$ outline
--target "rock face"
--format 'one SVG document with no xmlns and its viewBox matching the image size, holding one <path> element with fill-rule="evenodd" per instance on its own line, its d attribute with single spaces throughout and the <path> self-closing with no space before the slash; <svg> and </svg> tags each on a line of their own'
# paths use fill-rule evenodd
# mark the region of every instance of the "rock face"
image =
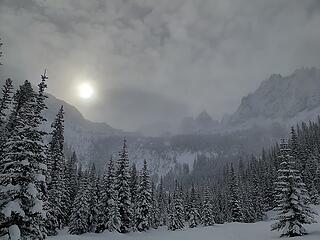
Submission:
<svg viewBox="0 0 320 240">
<path fill-rule="evenodd" d="M 320 69 L 314 68 L 304 68 L 295 71 L 292 75 L 284 77 L 277 74 L 272 75 L 269 79 L 265 80 L 255 92 L 243 98 L 237 111 L 228 118 L 228 124 L 235 125 L 245 124 L 249 122 L 257 124 L 273 121 L 284 122 L 297 118 L 302 113 L 309 118 L 311 116 L 306 112 L 311 112 L 320 106 Z"/>
</svg>

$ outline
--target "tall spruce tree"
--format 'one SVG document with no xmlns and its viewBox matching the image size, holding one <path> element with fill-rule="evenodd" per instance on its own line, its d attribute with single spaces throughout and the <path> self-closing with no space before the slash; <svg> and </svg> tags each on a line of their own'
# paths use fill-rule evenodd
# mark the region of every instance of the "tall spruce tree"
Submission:
<svg viewBox="0 0 320 240">
<path fill-rule="evenodd" d="M 10 78 L 6 80 L 5 84 L 2 89 L 2 96 L 0 100 L 0 159 L 2 159 L 2 157 L 4 145 L 8 136 L 8 132 L 6 126 L 8 116 L 7 116 L 10 105 L 12 102 L 12 98 L 13 88 L 12 81 Z"/>
<path fill-rule="evenodd" d="M 278 193 L 277 198 L 277 207 L 276 209 L 279 213 L 276 223 L 272 225 L 272 230 L 282 230 L 281 236 L 291 237 L 305 235 L 306 231 L 302 224 L 310 224 L 315 222 L 313 215 L 314 213 L 309 206 L 310 200 L 304 184 L 301 179 L 299 171 L 295 168 L 295 160 L 291 154 L 291 150 L 286 142 L 283 140 L 280 146 L 279 160 L 281 163 L 278 172 L 278 177 L 277 188 Z"/>
<path fill-rule="evenodd" d="M 195 189 L 194 185 L 192 185 L 190 196 L 190 204 L 189 219 L 188 217 L 189 227 L 192 228 L 193 228 L 197 227 L 200 223 L 200 218 L 197 201 Z"/>
<path fill-rule="evenodd" d="M 0 236 L 6 235 L 10 238 L 14 236 L 17 239 L 44 239 L 46 236 L 46 230 L 44 224 L 45 213 L 43 206 L 46 199 L 46 187 L 44 174 L 46 170 L 44 150 L 45 146 L 43 139 L 45 132 L 40 130 L 40 126 L 44 119 L 41 114 L 45 108 L 44 101 L 46 97 L 44 93 L 45 87 L 41 88 L 38 93 L 34 92 L 29 81 L 25 81 L 23 85 L 18 89 L 14 96 L 13 107 L 7 125 L 10 132 L 4 145 L 2 159 L 0 166 L 0 187 L 2 190 L 0 196 Z M 41 76 L 44 86 L 47 78 L 45 74 Z"/>
<path fill-rule="evenodd" d="M 117 183 L 116 170 L 113 159 L 111 158 L 109 162 L 108 170 L 107 189 L 108 200 L 107 205 L 107 216 L 106 227 L 110 232 L 115 231 L 120 231 L 121 222 L 121 218 L 119 210 L 119 206 L 118 193 L 116 186 Z"/>
<path fill-rule="evenodd" d="M 106 229 L 106 225 L 108 217 L 109 211 L 108 201 L 110 197 L 108 193 L 108 163 L 106 163 L 104 169 L 103 175 L 101 180 L 100 181 L 100 197 L 97 206 L 98 211 L 96 232 L 98 233 L 102 232 Z M 112 161 L 112 159 L 109 160 Z"/>
<path fill-rule="evenodd" d="M 207 186 L 204 193 L 203 205 L 202 218 L 202 224 L 205 226 L 210 226 L 214 225 L 214 221 L 213 210 L 212 202 L 209 189 Z"/>
<path fill-rule="evenodd" d="M 89 179 L 89 172 L 87 171 L 81 175 L 79 189 L 74 201 L 69 223 L 69 233 L 72 234 L 79 235 L 88 232 L 89 227 L 90 207 L 90 200 Z"/>
<path fill-rule="evenodd" d="M 229 203 L 230 205 L 231 215 L 232 219 L 230 219 L 234 222 L 243 222 L 243 211 L 241 205 L 239 188 L 237 176 L 236 175 L 233 167 L 231 164 L 230 173 L 229 191 L 230 197 Z"/>
<path fill-rule="evenodd" d="M 130 193 L 132 208 L 132 229 L 133 231 L 137 231 L 137 209 L 137 204 L 138 190 L 139 176 L 136 167 L 135 163 L 133 163 L 130 172 Z"/>
<path fill-rule="evenodd" d="M 66 196 L 67 198 L 65 203 L 66 205 L 66 215 L 68 218 L 68 222 L 70 216 L 73 203 L 78 190 L 77 175 L 77 157 L 75 152 L 73 152 L 70 158 L 69 157 L 66 163 L 65 174 L 65 178 Z"/>
<path fill-rule="evenodd" d="M 119 229 L 121 233 L 125 233 L 130 232 L 132 225 L 131 226 L 132 220 L 132 208 L 130 194 L 130 186 L 129 161 L 128 156 L 126 139 L 124 139 L 122 151 L 119 154 L 119 158 L 117 162 L 117 173 L 116 190 L 118 194 L 118 208 L 120 216 L 120 225 Z"/>
<path fill-rule="evenodd" d="M 178 229 L 182 229 L 184 226 L 184 211 L 183 204 L 181 196 L 181 190 L 179 187 L 178 183 L 176 181 L 176 188 L 174 193 L 171 199 L 170 205 L 169 220 L 168 229 L 174 231 Z"/>
<path fill-rule="evenodd" d="M 136 227 L 138 231 L 144 231 L 149 230 L 150 226 L 150 215 L 152 206 L 151 191 L 150 178 L 147 166 L 147 163 L 145 159 L 144 161 L 143 168 L 141 172 L 140 177 L 138 192 L 137 205 L 137 218 L 136 216 L 137 222 L 136 221 L 137 227 Z"/>
<path fill-rule="evenodd" d="M 88 222 L 88 231 L 91 232 L 95 232 L 97 227 L 97 220 L 99 212 L 98 206 L 99 196 L 99 191 L 98 184 L 99 180 L 97 177 L 95 165 L 93 164 L 90 170 L 89 175 L 89 182 L 88 186 L 89 196 L 89 206 L 90 212 Z"/>
<path fill-rule="evenodd" d="M 66 213 L 66 202 L 64 201 L 66 197 L 65 174 L 64 176 L 65 168 L 65 162 L 63 149 L 64 145 L 64 113 L 63 106 L 61 106 L 52 125 L 51 140 L 49 143 L 48 158 L 48 164 L 50 167 L 48 187 L 48 210 L 46 226 L 50 235 L 54 235 L 58 233 L 56 232 L 63 227 L 67 218 Z"/>
<path fill-rule="evenodd" d="M 151 184 L 151 208 L 149 216 L 150 227 L 157 229 L 160 225 L 160 215 L 158 199 L 155 183 L 153 181 Z"/>
<path fill-rule="evenodd" d="M 2 88 L 2 96 L 0 100 L 0 129 L 2 130 L 3 126 L 4 127 L 7 120 L 7 112 L 12 101 L 13 86 L 12 81 L 9 77 L 5 82 L 4 86 Z"/>
<path fill-rule="evenodd" d="M 167 224 L 168 212 L 168 207 L 169 207 L 166 200 L 167 200 L 166 195 L 164 191 L 163 183 L 163 179 L 161 176 L 160 182 L 158 188 L 157 198 L 159 215 L 159 225 L 162 226 Z"/>
</svg>

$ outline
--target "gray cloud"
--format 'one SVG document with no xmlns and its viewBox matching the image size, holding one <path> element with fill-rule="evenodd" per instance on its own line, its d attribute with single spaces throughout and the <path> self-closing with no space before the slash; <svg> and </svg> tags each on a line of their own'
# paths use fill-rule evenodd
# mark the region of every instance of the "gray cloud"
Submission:
<svg viewBox="0 0 320 240">
<path fill-rule="evenodd" d="M 149 122 L 155 123 L 161 121 L 165 121 L 172 124 L 176 121 L 180 120 L 181 116 L 186 116 L 188 113 L 188 109 L 186 105 L 176 100 L 171 99 L 165 95 L 153 92 L 149 92 L 141 89 L 123 88 L 119 88 L 117 89 L 111 89 L 105 92 L 107 93 L 99 101 L 94 109 L 91 109 L 91 115 L 98 119 L 106 116 L 112 118 L 117 119 L 119 125 L 127 125 L 130 121 L 130 129 L 137 129 L 141 127 L 141 123 L 146 124 Z M 148 118 L 148 122 L 144 121 Z"/>
<path fill-rule="evenodd" d="M 17 78 L 37 79 L 43 68 L 47 67 L 50 75 L 50 92 L 74 104 L 88 117 L 94 120 L 106 121 L 117 127 L 132 129 L 156 120 L 162 121 L 189 114 L 196 114 L 205 108 L 214 116 L 219 118 L 224 114 L 235 110 L 242 96 L 252 91 L 266 78 L 272 73 L 287 74 L 302 66 L 319 66 L 320 54 L 319 42 L 320 38 L 320 5 L 318 0 L 241 0 L 237 1 L 227 0 L 164 0 L 160 1 L 154 0 L 57 0 L 53 1 L 37 0 L 0 0 L 0 32 L 5 43 L 4 72 Z M 77 99 L 71 92 L 79 78 L 92 79 L 98 90 L 96 103 L 85 104 Z"/>
</svg>

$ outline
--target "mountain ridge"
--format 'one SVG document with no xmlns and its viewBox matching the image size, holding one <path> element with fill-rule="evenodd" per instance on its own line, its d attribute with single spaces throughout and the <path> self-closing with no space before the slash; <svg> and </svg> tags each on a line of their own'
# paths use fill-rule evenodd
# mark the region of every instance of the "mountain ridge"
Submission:
<svg viewBox="0 0 320 240">
<path fill-rule="evenodd" d="M 292 74 L 284 77 L 279 74 L 272 74 L 271 77 L 263 81 L 260 85 L 257 90 L 242 98 L 241 102 L 237 110 L 227 118 L 227 126 L 233 125 L 240 126 L 245 126 L 246 123 L 253 122 L 257 124 L 261 123 L 264 124 L 262 120 L 268 120 L 265 122 L 275 122 L 290 123 L 301 113 L 311 111 L 320 106 L 320 69 L 314 67 L 310 68 L 304 68 L 298 69 Z M 306 120 L 308 119 L 298 118 L 301 120 Z"/>
</svg>

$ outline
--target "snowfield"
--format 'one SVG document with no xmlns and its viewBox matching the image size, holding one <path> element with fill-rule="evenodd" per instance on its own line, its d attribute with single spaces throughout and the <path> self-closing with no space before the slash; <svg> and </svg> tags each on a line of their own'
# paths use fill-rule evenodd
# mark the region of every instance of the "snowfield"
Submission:
<svg viewBox="0 0 320 240">
<path fill-rule="evenodd" d="M 274 221 L 265 221 L 251 224 L 237 223 L 231 223 L 220 225 L 216 225 L 212 227 L 200 227 L 192 229 L 187 228 L 183 230 L 173 232 L 167 230 L 166 226 L 159 229 L 141 233 L 138 232 L 126 234 L 112 233 L 106 232 L 98 234 L 69 235 L 66 230 L 62 231 L 58 236 L 48 238 L 51 240 L 261 240 L 280 239 L 280 232 L 270 232 L 270 226 Z M 293 238 L 291 239 L 297 240 L 301 239 L 308 240 L 320 240 L 320 216 L 315 217 L 319 223 L 305 226 L 309 234 L 305 236 Z M 320 212 L 320 206 L 315 208 L 319 214 Z"/>
</svg>

